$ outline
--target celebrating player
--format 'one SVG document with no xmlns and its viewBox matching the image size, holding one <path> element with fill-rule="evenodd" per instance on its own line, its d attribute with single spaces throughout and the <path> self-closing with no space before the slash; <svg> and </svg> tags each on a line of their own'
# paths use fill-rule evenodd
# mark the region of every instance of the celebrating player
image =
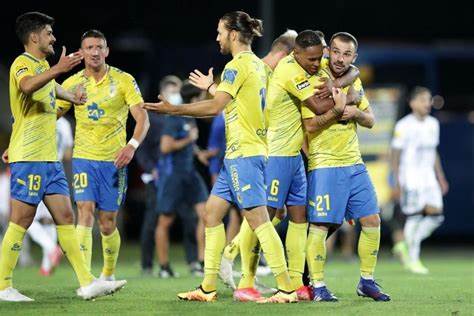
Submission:
<svg viewBox="0 0 474 316">
<path fill-rule="evenodd" d="M 358 249 L 361 265 L 361 277 L 357 290 L 358 295 L 367 296 L 379 301 L 387 301 L 391 298 L 382 292 L 375 282 L 373 275 L 376 263 L 380 240 L 380 221 L 375 191 L 361 158 L 356 131 L 358 125 L 369 128 L 374 125 L 374 116 L 364 95 L 354 106 L 346 106 L 345 93 L 334 91 L 335 106 L 323 115 L 316 115 L 304 105 L 302 111 L 305 129 L 308 133 L 309 143 L 308 208 L 308 218 L 311 223 L 307 246 L 307 259 L 313 285 L 314 301 L 336 301 L 337 299 L 326 287 L 324 281 L 324 265 L 326 258 L 325 242 L 329 230 L 337 229 L 345 220 L 358 219 L 362 227 Z M 344 74 L 357 57 L 357 40 L 349 33 L 341 32 L 333 35 L 330 42 L 329 66 L 320 70 L 318 76 L 322 77 L 337 78 Z M 363 91 L 361 82 L 358 78 L 352 86 L 362 95 Z M 350 90 L 347 86 L 344 91 Z"/>
<path fill-rule="evenodd" d="M 69 92 L 54 81 L 58 76 L 69 71 L 80 63 L 83 57 L 81 52 L 76 52 L 66 56 L 64 46 L 58 63 L 50 68 L 45 58 L 54 54 L 53 46 L 56 40 L 51 29 L 55 19 L 38 12 L 27 12 L 16 19 L 16 32 L 25 49 L 24 53 L 17 57 L 10 68 L 10 102 L 13 119 L 13 128 L 9 146 L 2 158 L 10 163 L 11 171 L 11 186 L 12 208 L 9 226 L 3 239 L 0 258 L 0 300 L 9 301 L 33 301 L 12 287 L 12 275 L 18 259 L 26 229 L 31 225 L 38 205 L 42 200 L 48 208 L 56 222 L 59 242 L 74 270 L 81 285 L 76 294 L 85 299 L 111 294 L 123 287 L 126 281 L 108 281 L 96 280 L 87 268 L 79 246 L 78 238 L 73 223 L 74 216 L 70 202 L 68 186 L 62 165 L 57 158 L 56 135 L 56 121 L 57 115 L 56 98 L 63 99 L 75 104 L 83 104 L 86 100 L 84 95 L 79 91 L 75 94 Z"/>
<path fill-rule="evenodd" d="M 206 204 L 206 227 L 205 274 L 203 282 L 196 290 L 178 294 L 178 298 L 186 300 L 212 301 L 217 299 L 216 286 L 221 254 L 225 244 L 225 232 L 222 220 L 232 202 L 244 211 L 245 218 L 257 237 L 276 278 L 279 291 L 269 299 L 262 300 L 262 302 L 280 302 L 284 303 L 297 301 L 296 294 L 292 288 L 286 265 L 282 243 L 269 219 L 266 203 L 266 194 L 264 184 L 264 167 L 267 151 L 265 137 L 265 128 L 263 112 L 267 82 L 267 75 L 264 64 L 251 50 L 251 44 L 254 37 L 262 35 L 262 21 L 250 17 L 247 13 L 237 11 L 225 14 L 219 21 L 217 41 L 223 54 L 232 54 L 233 58 L 224 69 L 221 82 L 217 88 L 214 99 L 175 107 L 165 100 L 159 103 L 145 103 L 145 107 L 149 110 L 176 115 L 205 116 L 217 116 L 225 107 L 226 133 L 226 155 L 223 168 Z"/>
<path fill-rule="evenodd" d="M 393 170 L 396 190 L 400 195 L 400 202 L 403 212 L 407 217 L 404 229 L 404 233 L 408 248 L 409 257 L 408 268 L 412 273 L 427 274 L 429 270 L 420 262 L 420 250 L 421 242 L 432 234 L 444 221 L 442 195 L 447 193 L 449 186 L 444 175 L 439 154 L 436 149 L 439 143 L 439 121 L 430 114 L 432 99 L 430 90 L 423 87 L 416 87 L 409 96 L 409 104 L 413 112 L 397 122 L 392 144 L 393 152 L 392 166 Z"/>
<path fill-rule="evenodd" d="M 76 128 L 73 161 L 73 180 L 74 198 L 78 208 L 78 222 L 77 229 L 83 253 L 89 270 L 91 266 L 92 246 L 92 229 L 94 221 L 94 213 L 98 209 L 104 261 L 101 277 L 106 280 L 114 280 L 114 274 L 119 253 L 121 239 L 116 224 L 117 212 L 125 198 L 127 186 L 127 166 L 133 157 L 136 150 L 145 137 L 149 127 L 148 115 L 142 107 L 143 100 L 137 84 L 133 77 L 119 69 L 106 64 L 105 60 L 110 53 L 104 34 L 97 30 L 89 30 L 82 35 L 80 52 L 84 55 L 85 69 L 66 79 L 63 84 L 64 88 L 72 90 L 85 90 L 88 97 L 87 105 L 75 107 Z M 129 111 L 136 123 L 132 138 L 126 144 L 126 123 Z M 74 103 L 65 101 L 58 104 L 63 112 L 67 111 Z"/>
</svg>

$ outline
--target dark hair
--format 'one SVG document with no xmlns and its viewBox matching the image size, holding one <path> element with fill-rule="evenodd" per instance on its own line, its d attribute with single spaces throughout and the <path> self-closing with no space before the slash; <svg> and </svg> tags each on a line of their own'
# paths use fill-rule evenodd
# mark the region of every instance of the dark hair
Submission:
<svg viewBox="0 0 474 316">
<path fill-rule="evenodd" d="M 81 37 L 81 43 L 86 38 L 98 38 L 102 39 L 107 43 L 106 37 L 105 36 L 102 32 L 96 29 L 92 29 L 83 33 L 83 34 Z"/>
<path fill-rule="evenodd" d="M 15 27 L 16 33 L 20 41 L 23 45 L 27 44 L 30 33 L 35 32 L 41 31 L 46 25 L 54 25 L 54 19 L 48 15 L 38 12 L 27 12 L 17 17 Z"/>
<path fill-rule="evenodd" d="M 310 47 L 314 46 L 321 45 L 321 39 L 317 32 L 312 30 L 305 30 L 301 32 L 300 32 L 296 38 L 295 42 L 296 46 L 297 46 L 304 49 Z"/>
<path fill-rule="evenodd" d="M 183 84 L 183 85 L 180 92 L 183 100 L 183 103 L 191 103 L 191 100 L 195 97 L 197 97 L 201 95 L 201 90 L 198 88 L 192 85 L 189 81 L 185 81 Z"/>
<path fill-rule="evenodd" d="M 330 41 L 329 45 L 331 46 L 332 43 L 335 38 L 338 38 L 344 42 L 351 42 L 354 44 L 356 52 L 358 48 L 358 42 L 356 38 L 351 34 L 347 32 L 338 32 L 334 34 L 333 34 Z"/>
<path fill-rule="evenodd" d="M 287 31 L 274 40 L 271 46 L 271 51 L 284 51 L 288 54 L 292 53 L 291 52 L 294 48 L 297 35 L 296 31 L 292 30 L 287 30 Z"/>
<path fill-rule="evenodd" d="M 181 79 L 174 75 L 168 75 L 164 77 L 163 77 L 160 82 L 159 84 L 159 88 L 161 92 L 165 87 L 165 86 L 170 85 L 181 86 L 182 84 L 182 83 Z"/>
<path fill-rule="evenodd" d="M 427 93 L 431 94 L 431 92 L 428 88 L 420 86 L 414 86 L 416 87 L 412 89 L 408 97 L 408 102 L 410 102 L 421 94 L 423 93 Z"/>
<path fill-rule="evenodd" d="M 263 24 L 261 20 L 250 17 L 248 14 L 242 11 L 234 11 L 225 14 L 221 19 L 224 23 L 227 30 L 231 31 L 232 30 L 239 32 L 239 39 L 241 43 L 247 44 L 251 44 L 255 36 L 256 37 L 261 37 L 263 34 Z"/>
<path fill-rule="evenodd" d="M 322 44 L 323 40 L 325 40 L 325 35 L 322 31 L 318 30 L 315 31 L 315 32 L 320 38 Z"/>
</svg>

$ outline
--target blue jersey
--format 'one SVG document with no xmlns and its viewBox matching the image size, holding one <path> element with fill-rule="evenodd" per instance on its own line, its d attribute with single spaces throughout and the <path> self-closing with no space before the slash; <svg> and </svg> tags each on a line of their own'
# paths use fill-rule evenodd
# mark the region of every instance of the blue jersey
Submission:
<svg viewBox="0 0 474 316">
<path fill-rule="evenodd" d="M 209 172 L 212 174 L 217 174 L 220 170 L 222 166 L 226 148 L 225 129 L 225 124 L 224 115 L 221 113 L 213 119 L 210 132 L 207 146 L 208 150 L 217 150 L 219 151 L 217 155 L 209 159 Z"/>
<path fill-rule="evenodd" d="M 175 172 L 190 172 L 194 170 L 194 148 L 193 150 L 194 143 L 191 143 L 181 149 L 167 154 L 160 155 L 158 166 L 159 173 L 165 175 Z M 161 136 L 167 135 L 177 140 L 179 140 L 188 137 L 190 130 L 197 125 L 196 124 L 194 119 L 190 118 L 167 116 L 164 120 L 163 130 L 162 128 Z"/>
</svg>

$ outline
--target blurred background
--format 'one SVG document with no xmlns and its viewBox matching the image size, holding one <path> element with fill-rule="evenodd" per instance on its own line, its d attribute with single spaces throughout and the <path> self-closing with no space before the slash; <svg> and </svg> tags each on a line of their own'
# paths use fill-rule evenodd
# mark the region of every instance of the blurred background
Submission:
<svg viewBox="0 0 474 316">
<path fill-rule="evenodd" d="M 14 33 L 15 17 L 27 11 L 41 11 L 55 18 L 56 52 L 63 44 L 70 53 L 78 49 L 83 32 L 94 27 L 105 33 L 111 50 L 107 63 L 132 74 L 136 78 L 145 100 L 154 102 L 159 91 L 159 82 L 164 76 L 175 75 L 184 80 L 192 70 L 199 69 L 205 73 L 212 65 L 216 77 L 230 57 L 220 55 L 215 39 L 218 18 L 228 11 L 243 10 L 264 20 L 264 37 L 255 41 L 254 49 L 261 58 L 269 48 L 274 38 L 289 28 L 299 31 L 307 29 L 322 30 L 326 35 L 326 41 L 336 31 L 348 31 L 359 39 L 359 56 L 356 63 L 361 71 L 361 77 L 377 117 L 376 128 L 360 134 L 363 153 L 376 186 L 382 207 L 389 203 L 388 168 L 387 160 L 393 128 L 396 120 L 408 113 L 407 92 L 416 85 L 428 86 L 435 96 L 433 114 L 441 123 L 441 133 L 439 150 L 450 189 L 444 200 L 446 221 L 428 242 L 458 245 L 472 243 L 474 232 L 474 27 L 473 19 L 474 1 L 452 1 L 438 5 L 416 1 L 401 1 L 371 2 L 334 0 L 329 2 L 256 0 L 250 1 L 142 1 L 136 0 L 123 3 L 102 1 L 88 2 L 23 1 L 16 3 L 14 8 L 0 11 L 2 41 L 0 68 L 0 150 L 7 147 L 11 127 L 8 93 L 8 72 L 11 61 L 24 50 Z M 126 201 L 121 214 L 122 236 L 129 241 L 139 240 L 144 218 L 146 196 L 145 185 L 140 177 L 144 170 L 135 158 L 129 168 L 129 188 Z M 197 143 L 202 149 L 207 147 L 211 120 L 198 120 L 199 136 Z M 210 177 L 207 167 L 196 159 L 196 166 L 210 188 Z M 182 237 L 180 220 L 171 229 L 171 239 L 178 242 Z M 385 230 L 383 243 L 390 245 L 389 230 Z M 73 113 L 69 113 L 67 119 L 74 125 Z M 128 131 L 132 131 L 134 121 L 129 119 Z M 58 57 L 51 57 L 50 64 L 56 63 Z"/>
</svg>

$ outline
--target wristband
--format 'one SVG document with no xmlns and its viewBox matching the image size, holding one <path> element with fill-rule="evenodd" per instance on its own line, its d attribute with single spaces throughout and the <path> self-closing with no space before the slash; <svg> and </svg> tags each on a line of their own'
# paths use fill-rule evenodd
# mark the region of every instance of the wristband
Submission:
<svg viewBox="0 0 474 316">
<path fill-rule="evenodd" d="M 138 148 L 140 144 L 136 139 L 132 138 L 131 138 L 128 143 L 129 144 L 135 149 L 137 149 Z"/>
<path fill-rule="evenodd" d="M 215 83 L 214 82 L 212 83 L 207 87 L 206 91 L 209 92 L 209 90 Z"/>
</svg>

